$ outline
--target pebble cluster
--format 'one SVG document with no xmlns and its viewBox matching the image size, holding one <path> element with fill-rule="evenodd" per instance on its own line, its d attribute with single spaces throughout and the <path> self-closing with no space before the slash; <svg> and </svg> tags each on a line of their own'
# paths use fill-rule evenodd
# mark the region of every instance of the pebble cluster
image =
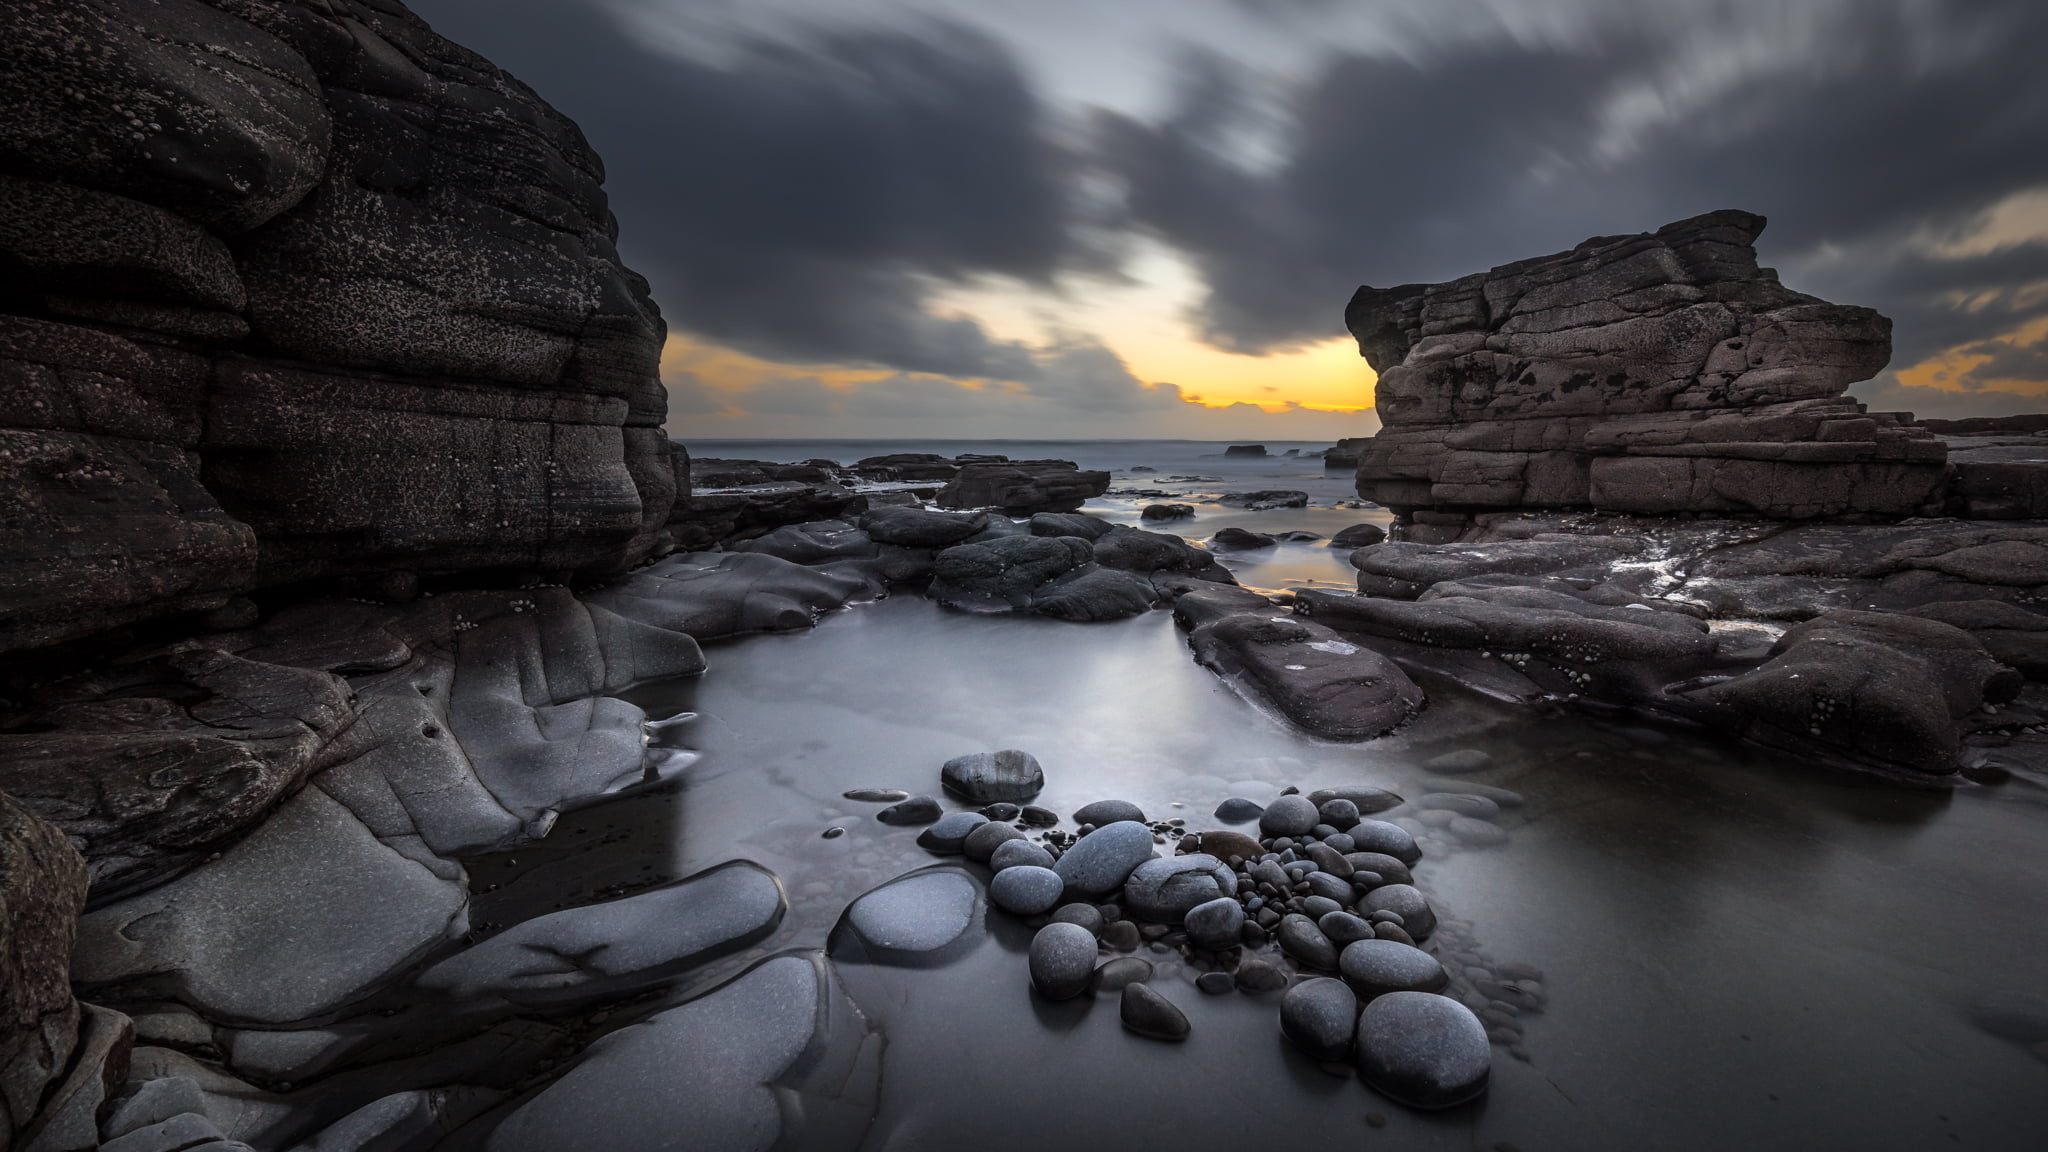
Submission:
<svg viewBox="0 0 2048 1152">
<path fill-rule="evenodd" d="M 1493 966 L 1456 932 L 1448 933 L 1450 966 L 1424 945 L 1439 931 L 1438 916 L 1410 873 L 1423 851 L 1408 828 L 1369 816 L 1404 802 L 1380 789 L 1353 787 L 1302 794 L 1292 787 L 1263 808 L 1244 798 L 1227 799 L 1215 812 L 1222 822 L 1258 822 L 1258 836 L 1230 830 L 1188 830 L 1182 817 L 1155 822 L 1128 800 L 1098 800 L 1071 813 L 1075 832 L 1060 831 L 1056 813 L 1024 804 L 1014 787 L 978 811 L 943 812 L 935 798 L 857 789 L 848 798 L 895 802 L 877 818 L 894 824 L 924 824 L 917 843 L 936 854 L 960 854 L 990 867 L 989 901 L 1036 928 L 1027 963 L 1035 994 L 1054 1000 L 1113 992 L 1123 1025 L 1135 1034 L 1166 1041 L 1184 1040 L 1191 1028 L 1186 1015 L 1151 983 L 1156 967 L 1140 951 L 1192 967 L 1197 990 L 1211 994 L 1278 995 L 1281 1032 L 1316 1060 L 1354 1061 L 1366 1082 L 1392 1099 L 1421 1109 L 1448 1108 L 1485 1092 L 1495 1043 L 1522 1057 L 1520 1016 L 1543 1008 L 1541 973 L 1522 965 Z M 1441 793 L 1409 806 L 1430 821 L 1470 821 L 1490 828 L 1499 803 L 1477 793 Z M 1008 777 L 1043 782 L 1035 760 L 1013 749 L 1000 754 Z M 959 783 L 967 774 L 958 760 L 947 767 L 947 791 L 971 803 L 979 798 Z M 1172 842 L 1178 855 L 1154 854 Z M 1483 837 L 1461 828 L 1468 843 Z"/>
</svg>

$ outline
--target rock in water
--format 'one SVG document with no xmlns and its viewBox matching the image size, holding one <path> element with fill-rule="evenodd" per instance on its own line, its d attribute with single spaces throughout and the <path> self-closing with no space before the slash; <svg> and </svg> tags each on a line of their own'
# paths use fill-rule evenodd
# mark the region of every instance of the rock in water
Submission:
<svg viewBox="0 0 2048 1152">
<path fill-rule="evenodd" d="M 1180 923 L 1189 910 L 1219 898 L 1235 896 L 1237 888 L 1237 878 L 1229 868 L 1209 855 L 1197 853 L 1166 858 L 1148 859 L 1139 864 L 1123 886 L 1124 907 L 1131 913 L 1145 919 L 1167 923 Z"/>
<path fill-rule="evenodd" d="M 1196 946 L 1213 951 L 1221 951 L 1240 944 L 1240 933 L 1245 920 L 1244 907 L 1231 897 L 1219 897 L 1190 908 L 1184 916 L 1184 925 L 1190 939 Z"/>
<path fill-rule="evenodd" d="M 1284 972 L 1272 964 L 1256 958 L 1247 958 L 1241 961 L 1234 975 L 1237 988 L 1242 992 L 1255 995 L 1276 991 L 1287 987 L 1288 981 Z"/>
<path fill-rule="evenodd" d="M 1329 939 L 1324 936 L 1314 921 L 1305 915 L 1290 913 L 1282 918 L 1277 928 L 1276 935 L 1283 950 L 1302 964 L 1319 970 L 1332 971 L 1337 970 L 1339 961 L 1338 953 Z"/>
<path fill-rule="evenodd" d="M 1890 355 L 1890 322 L 1870 309 L 1828 303 L 1790 290 L 1757 264 L 1753 244 L 1766 221 L 1743 211 L 1718 211 L 1667 225 L 1654 233 L 1592 239 L 1570 252 L 1519 262 L 1443 284 L 1359 289 L 1346 311 L 1347 325 L 1377 373 L 1382 432 L 1365 443 L 1357 471 L 1360 496 L 1395 509 L 1574 507 L 1636 513 L 1741 512 L 1793 518 L 1855 514 L 1920 515 L 1943 482 L 1945 451 L 1940 440 L 1898 414 L 1868 413 L 1843 390 L 1883 369 Z M 1532 425 L 1546 433 L 1542 451 L 1528 451 Z"/>
<path fill-rule="evenodd" d="M 1357 850 L 1383 854 L 1411 867 L 1421 858 L 1422 854 L 1411 833 L 1398 825 L 1385 821 L 1364 819 L 1348 831 Z"/>
<path fill-rule="evenodd" d="M 1094 972 L 1097 944 L 1095 935 L 1083 927 L 1069 922 L 1055 921 L 1038 930 L 1029 948 L 1028 965 L 1031 980 L 1040 995 L 1052 1000 L 1070 1000 L 1086 991 Z"/>
<path fill-rule="evenodd" d="M 1274 547 L 1277 542 L 1273 536 L 1254 532 L 1238 527 L 1233 526 L 1220 529 L 1210 538 L 1209 543 L 1212 550 L 1248 550 Z"/>
<path fill-rule="evenodd" d="M 941 769 L 942 784 L 945 791 L 969 803 L 986 804 L 1002 801 L 1018 803 L 1032 799 L 1044 788 L 1044 774 L 1037 760 L 1026 751 L 1007 749 L 1002 751 L 973 753 L 948 760 Z"/>
<path fill-rule="evenodd" d="M 877 820 L 886 824 L 902 826 L 934 823 L 944 814 L 938 799 L 928 796 L 917 796 L 890 806 L 877 813 Z"/>
<path fill-rule="evenodd" d="M 1339 968 L 1345 980 L 1362 995 L 1369 998 L 1396 991 L 1429 992 L 1441 991 L 1448 983 L 1448 975 L 1435 957 L 1417 948 L 1378 938 L 1362 938 L 1346 944 L 1339 958 Z"/>
<path fill-rule="evenodd" d="M 1284 1034 L 1316 1060 L 1343 1060 L 1349 1054 L 1359 1017 L 1358 999 L 1341 980 L 1319 977 L 1302 981 L 1288 989 L 1281 1002 L 1281 1027 Z"/>
<path fill-rule="evenodd" d="M 943 854 L 958 854 L 964 851 L 965 843 L 968 836 L 981 827 L 989 823 L 985 817 L 973 812 L 956 812 L 947 815 L 925 829 L 917 838 L 918 845 L 930 851 Z"/>
<path fill-rule="evenodd" d="M 1014 914 L 1028 916 L 1047 912 L 1058 905 L 1065 886 L 1056 873 L 1048 868 L 1028 865 L 1008 868 L 997 873 L 989 885 L 990 899 L 1001 908 Z"/>
<path fill-rule="evenodd" d="M 1121 957 L 1104 963 L 1095 970 L 1090 982 L 1091 990 L 1099 992 L 1105 991 L 1120 992 L 1127 985 L 1149 981 L 1154 973 L 1153 964 L 1141 958 L 1131 957 Z"/>
<path fill-rule="evenodd" d="M 1213 814 L 1216 819 L 1229 823 L 1245 823 L 1259 818 L 1265 809 L 1247 798 L 1233 797 L 1221 802 Z"/>
<path fill-rule="evenodd" d="M 992 862 L 993 855 L 1004 843 L 1024 841 L 1024 834 L 1013 826 L 984 817 L 988 821 L 972 829 L 962 843 L 963 854 L 969 859 L 978 862 Z"/>
<path fill-rule="evenodd" d="M 1055 868 L 1071 892 L 1090 897 L 1101 897 L 1119 889 L 1141 863 L 1152 858 L 1154 846 L 1150 829 L 1143 823 L 1124 821 L 1103 826 L 1072 844 L 1058 859 Z"/>
<path fill-rule="evenodd" d="M 1360 1015 L 1357 1032 L 1357 1064 L 1368 1085 L 1401 1103 L 1423 1109 L 1444 1109 L 1474 1099 L 1485 1092 L 1490 1074 L 1491 1052 L 1484 1026 L 1468 1008 L 1444 996 L 1406 991 L 1389 993 L 1372 1000 Z"/>
<path fill-rule="evenodd" d="M 1265 835 L 1274 837 L 1285 836 L 1292 837 L 1304 835 L 1312 829 L 1319 820 L 1317 806 L 1307 798 L 1297 794 L 1280 796 L 1268 806 L 1260 818 L 1260 829 Z"/>
<path fill-rule="evenodd" d="M 1186 1017 L 1173 1003 L 1144 983 L 1130 983 L 1123 987 L 1119 1010 L 1120 1020 L 1126 1028 L 1139 1035 L 1158 1040 L 1177 1042 L 1185 1039 L 1191 1029 Z"/>
<path fill-rule="evenodd" d="M 1330 548 L 1353 549 L 1374 545 L 1383 542 L 1386 538 L 1386 532 L 1381 526 L 1369 523 L 1362 523 L 1349 526 L 1341 530 L 1331 538 L 1329 544 Z"/>
<path fill-rule="evenodd" d="M 1427 899 L 1418 889 L 1406 884 L 1387 884 L 1373 889 L 1360 898 L 1357 908 L 1365 914 L 1383 910 L 1397 913 L 1408 934 L 1418 940 L 1425 940 L 1435 929 L 1436 919 Z"/>
<path fill-rule="evenodd" d="M 1123 800 L 1101 800 L 1082 806 L 1071 815 L 1076 825 L 1087 824 L 1099 827 L 1121 821 L 1146 822 L 1144 811 L 1137 805 Z"/>
<path fill-rule="evenodd" d="M 886 960 L 900 960 L 937 952 L 953 944 L 973 927 L 980 900 L 975 882 L 955 871 L 939 870 L 918 873 L 886 883 L 856 899 L 843 915 L 842 924 L 862 941 L 871 957 Z"/>
<path fill-rule="evenodd" d="M 1055 859 L 1041 846 L 1023 838 L 1005 840 L 995 848 L 988 861 L 991 868 L 998 871 L 1020 866 L 1033 866 L 1051 869 Z"/>
</svg>

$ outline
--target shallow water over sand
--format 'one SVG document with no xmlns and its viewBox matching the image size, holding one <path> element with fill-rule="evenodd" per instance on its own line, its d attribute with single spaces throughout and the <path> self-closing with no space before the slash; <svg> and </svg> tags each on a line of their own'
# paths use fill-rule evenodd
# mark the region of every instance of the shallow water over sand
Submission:
<svg viewBox="0 0 2048 1152">
<path fill-rule="evenodd" d="M 1254 709 L 1192 661 L 1167 612 L 1100 626 L 955 614 L 909 593 L 828 616 L 813 632 L 716 645 L 706 678 L 636 692 L 650 713 L 700 712 L 656 738 L 697 754 L 676 793 L 638 796 L 566 816 L 548 841 L 473 867 L 481 918 L 509 920 L 603 888 L 749 857 L 779 873 L 792 909 L 776 936 L 693 981 L 698 987 L 779 949 L 820 946 L 847 900 L 905 871 L 941 862 L 840 792 L 861 786 L 937 793 L 937 765 L 962 751 L 1020 746 L 1041 759 L 1049 782 L 1039 802 L 1060 812 L 1113 796 L 1200 828 L 1227 794 L 1364 781 L 1419 795 L 1422 759 L 1453 747 L 1485 747 L 1500 766 L 1463 779 L 1515 789 L 1529 799 L 1505 846 L 1425 857 L 1416 881 L 1493 959 L 1529 962 L 1546 971 L 1549 1011 L 1526 1019 L 1528 1063 L 1496 1047 L 1493 1089 L 1480 1105 L 1435 1116 L 1409 1112 L 1303 1058 L 1279 1038 L 1275 998 L 1205 997 L 1162 955 L 1155 983 L 1194 1024 L 1185 1045 L 1158 1045 L 1120 1029 L 1113 997 L 1049 1006 L 1030 994 L 1022 953 L 1029 930 L 997 912 L 982 943 L 935 969 L 839 966 L 850 992 L 887 1034 L 870 1148 L 1041 1148 L 1049 1135 L 1174 1135 L 1208 1141 L 1330 1139 L 1401 1147 L 1638 1148 L 2037 1148 L 2048 1138 L 2048 1063 L 1969 1024 L 1968 1003 L 1992 989 L 2048 987 L 2048 782 L 2024 779 L 1948 792 L 1916 791 L 1803 768 L 1717 742 L 1567 716 L 1521 716 L 1432 683 L 1430 709 L 1398 736 L 1362 745 L 1319 745 Z M 1277 528 L 1294 527 L 1292 511 L 1255 514 Z"/>
</svg>

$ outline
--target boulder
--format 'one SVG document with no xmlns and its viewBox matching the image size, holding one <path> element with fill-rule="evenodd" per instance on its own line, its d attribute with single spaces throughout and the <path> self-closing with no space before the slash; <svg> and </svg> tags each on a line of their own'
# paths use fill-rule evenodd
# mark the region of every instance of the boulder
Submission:
<svg viewBox="0 0 2048 1152">
<path fill-rule="evenodd" d="M 1043 512 L 1074 512 L 1087 500 L 1106 492 L 1111 478 L 1108 472 L 1079 470 L 1072 462 L 1064 461 L 972 462 L 961 467 L 938 494 L 936 502 L 945 509 L 995 509 L 1008 516 L 1028 516 Z"/>
<path fill-rule="evenodd" d="M 1310 620 L 1276 616 L 1268 605 L 1266 610 L 1236 612 L 1193 628 L 1188 639 L 1199 662 L 1224 676 L 1254 700 L 1275 709 L 1310 732 L 1327 739 L 1353 741 L 1379 736 L 1396 728 L 1423 706 L 1423 692 L 1390 660 Z"/>
<path fill-rule="evenodd" d="M 1946 464 L 1944 444 L 1902 414 L 1868 413 L 1843 390 L 1883 369 L 1890 356 L 1890 321 L 1869 309 L 1829 303 L 1785 288 L 1754 254 L 1764 217 L 1727 209 L 1668 224 L 1652 233 L 1590 239 L 1569 252 L 1520 261 L 1443 284 L 1358 289 L 1347 308 L 1346 323 L 1376 373 L 1382 430 L 1358 454 L 1359 495 L 1395 509 L 1593 508 L 1642 514 L 1746 512 L 1781 518 L 1915 514 L 1939 505 Z"/>
</svg>

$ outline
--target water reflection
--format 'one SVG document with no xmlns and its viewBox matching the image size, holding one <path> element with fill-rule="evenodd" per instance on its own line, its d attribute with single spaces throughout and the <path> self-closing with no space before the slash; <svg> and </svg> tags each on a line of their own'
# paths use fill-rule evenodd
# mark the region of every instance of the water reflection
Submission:
<svg viewBox="0 0 2048 1152">
<path fill-rule="evenodd" d="M 1646 1148 L 2037 1148 L 2048 1131 L 2048 1065 L 1969 1026 L 1964 1006 L 1994 987 L 2048 987 L 2048 811 L 1978 788 L 1947 795 L 1882 786 L 1714 743 L 1577 717 L 1515 713 L 1432 684 L 1432 706 L 1404 733 L 1367 745 L 1319 744 L 1249 706 L 1192 662 L 1166 614 L 1098 626 L 956 614 L 909 594 L 828 617 L 814 632 L 718 645 L 702 682 L 657 686 L 635 697 L 656 715 L 691 709 L 701 718 L 657 735 L 702 754 L 675 790 L 569 815 L 497 898 L 509 916 L 627 876 L 688 874 L 730 858 L 752 858 L 782 875 L 793 905 L 781 931 L 755 951 L 821 945 L 848 900 L 933 858 L 840 793 L 864 786 L 937 793 L 937 765 L 965 751 L 1021 746 L 1043 762 L 1049 783 L 1039 802 L 1060 812 L 1112 795 L 1202 828 L 1215 804 L 1240 785 L 1375 783 L 1418 795 L 1427 757 L 1454 747 L 1485 747 L 1499 766 L 1469 778 L 1526 794 L 1525 816 L 1500 849 L 1431 852 L 1417 881 L 1495 955 L 1545 969 L 1551 1007 L 1529 1030 L 1530 1063 L 1500 1057 L 1485 1105 L 1434 1118 L 1407 1113 L 1284 1048 L 1271 1002 L 1198 995 L 1188 969 L 1171 970 L 1157 985 L 1194 1024 L 1186 1045 L 1157 1045 L 1121 1030 L 1113 1002 L 1046 1009 L 1027 992 L 1021 925 L 992 915 L 989 939 L 939 970 L 849 967 L 847 985 L 889 1034 L 873 1147 L 1039 1148 L 1057 1133 L 1213 1140 L 1362 1141 L 1369 1110 L 1389 1118 L 1377 1137 L 1397 1147 Z"/>
</svg>

